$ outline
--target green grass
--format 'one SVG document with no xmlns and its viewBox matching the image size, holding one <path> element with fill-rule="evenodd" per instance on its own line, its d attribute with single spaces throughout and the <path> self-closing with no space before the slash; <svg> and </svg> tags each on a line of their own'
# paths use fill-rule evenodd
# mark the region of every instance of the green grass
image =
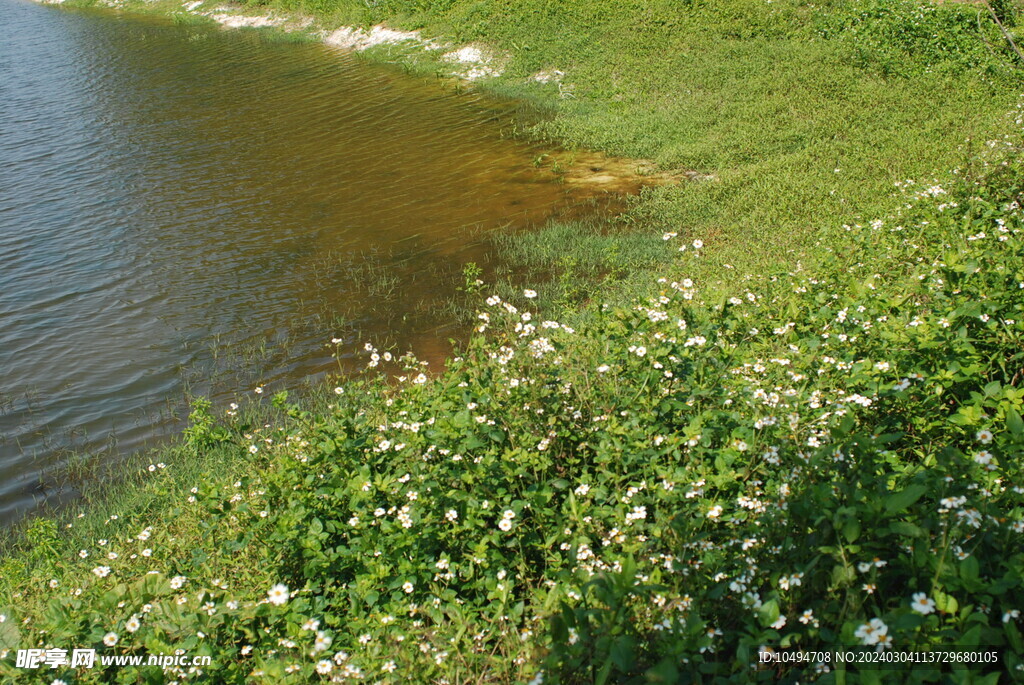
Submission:
<svg viewBox="0 0 1024 685">
<path fill-rule="evenodd" d="M 811 668 L 751 669 L 760 648 L 849 649 L 892 642 L 899 650 L 971 645 L 998 649 L 999 666 L 944 671 L 945 682 L 988 682 L 1023 668 L 1024 644 L 1015 612 L 1024 602 L 1022 459 L 1024 455 L 1024 267 L 1019 80 L 1002 53 L 985 50 L 972 7 L 869 2 L 539 2 L 337 2 L 275 4 L 314 15 L 322 24 L 383 21 L 461 43 L 481 41 L 510 55 L 504 76 L 478 87 L 535 103 L 551 115 L 523 124 L 525 135 L 701 171 L 712 178 L 645 190 L 614 220 L 550 225 L 537 232 L 494 238 L 500 266 L 481 290 L 468 270 L 464 296 L 482 298 L 496 288 L 507 304 L 484 305 L 477 336 L 432 380 L 409 358 L 396 381 L 368 373 L 241 416 L 214 417 L 200 404 L 184 441 L 151 458 L 168 464 L 87 501 L 84 518 L 40 518 L 9 543 L 0 576 L 0 647 L 94 646 L 106 653 L 187 652 L 215 657 L 205 677 L 216 682 L 310 682 L 357 667 L 369 678 L 436 682 L 546 682 L 767 682 L 813 675 Z M 382 48 L 364 54 L 425 74 L 445 67 L 423 52 Z M 77 682 L 161 681 L 165 674 L 146 668 L 77 672 Z M 939 679 L 937 669 L 845 672 L 846 683 Z M 563 69 L 573 98 L 527 79 L 544 67 Z M 17 671 L 6 654 L 0 676 L 21 679 L 71 674 Z M 286 601 L 268 602 L 278 582 L 294 593 Z"/>
<path fill-rule="evenodd" d="M 868 0 L 832 0 L 824 2 L 741 0 L 713 3 L 663 0 L 546 2 L 542 0 L 421 2 L 393 0 L 365 3 L 354 0 L 278 1 L 241 4 L 248 12 L 295 11 L 315 19 L 314 27 L 296 34 L 305 40 L 314 30 L 384 22 L 458 45 L 476 41 L 495 50 L 505 63 L 503 76 L 473 86 L 499 96 L 523 99 L 553 115 L 523 125 L 521 133 L 561 146 L 599 149 L 616 155 L 654 159 L 662 168 L 696 170 L 715 176 L 713 181 L 685 183 L 651 192 L 625 219 L 650 231 L 682 230 L 715 242 L 726 261 L 742 269 L 764 268 L 814 244 L 822 231 L 854 216 L 884 213 L 895 181 L 933 177 L 965 162 L 972 146 L 1011 130 L 1007 116 L 1019 98 L 1019 73 L 992 22 L 977 22 L 978 8 L 970 5 Z M 436 53 L 401 45 L 386 45 L 361 53 L 365 59 L 395 63 L 413 73 L 448 75 L 451 70 Z M 566 71 L 564 99 L 555 84 L 540 85 L 529 78 L 541 69 Z M 152 10 L 146 3 L 128 2 L 126 8 Z"/>
<path fill-rule="evenodd" d="M 829 264 L 744 274 L 726 299 L 685 279 L 713 248 L 679 250 L 680 235 L 661 242 L 672 263 L 642 301 L 599 307 L 578 328 L 539 319 L 530 292 L 486 304 L 486 329 L 433 380 L 413 357 L 400 360 L 402 376 L 391 383 L 373 371 L 386 353 L 367 349 L 369 374 L 294 403 L 281 393 L 262 412 L 216 417 L 200 402 L 183 445 L 163 453 L 168 465 L 116 492 L 63 532 L 52 518 L 36 520 L 3 561 L 0 638 L 7 647 L 94 646 L 106 654 L 170 653 L 174 648 L 214 658 L 206 675 L 216 682 L 308 682 L 345 671 L 419 682 L 526 682 L 544 673 L 544 682 L 768 682 L 811 675 L 813 667 L 751 668 L 760 649 L 933 649 L 976 646 L 996 652 L 999 663 L 949 671 L 947 682 L 971 682 L 1024 668 L 1024 646 L 1015 612 L 1024 600 L 1024 489 L 1019 486 L 1024 455 L 1024 174 L 1022 141 L 936 187 L 911 187 L 891 214 L 864 226 L 847 226 Z M 846 670 L 846 682 L 933 681 L 938 669 Z M 79 682 L 160 680 L 160 670 L 144 667 L 78 672 Z M 0 659 L 0 676 L 36 676 Z M 523 252 L 544 255 L 543 242 Z"/>
<path fill-rule="evenodd" d="M 696 170 L 714 178 L 647 191 L 620 221 L 649 235 L 676 230 L 710 241 L 719 256 L 708 275 L 719 277 L 721 262 L 746 272 L 763 269 L 809 250 L 845 220 L 886 212 L 895 182 L 930 178 L 963 164 L 980 145 L 1009 131 L 1020 82 L 1007 54 L 990 55 L 981 38 L 997 43 L 990 25 L 976 29 L 976 8 L 907 2 L 732 2 L 718 3 L 636 2 L 375 3 L 374 9 L 343 0 L 292 6 L 336 22 L 385 22 L 463 43 L 478 41 L 509 56 L 504 75 L 478 86 L 497 95 L 527 98 L 555 114 L 525 128 L 525 134 L 562 146 L 597 148 L 617 155 L 654 159 L 662 168 Z M 431 56 L 387 47 L 369 52 L 368 58 L 414 64 L 419 72 L 444 69 Z M 553 67 L 563 70 L 572 97 L 562 98 L 555 86 L 531 83 L 530 74 Z M 575 248 L 569 241 L 562 246 L 567 255 Z"/>
<path fill-rule="evenodd" d="M 357 16 L 364 21 L 388 21 L 460 42 L 481 41 L 511 55 L 504 75 L 494 87 L 557 101 L 557 117 L 533 127 L 532 133 L 563 145 L 596 148 L 623 156 L 651 158 L 666 168 L 693 169 L 716 175 L 717 181 L 665 189 L 638 209 L 646 224 L 723 238 L 723 243 L 758 242 L 759 254 L 735 244 L 736 259 L 753 267 L 773 263 L 790 248 L 807 245 L 826 218 L 883 212 L 893 182 L 921 178 L 960 164 L 968 156 L 959 149 L 968 138 L 986 137 L 1007 130 L 1005 115 L 1016 103 L 1015 75 L 988 56 L 979 38 L 964 33 L 976 10 L 947 6 L 924 14 L 919 32 L 942 31 L 939 39 L 965 46 L 968 55 L 923 49 L 914 34 L 904 37 L 905 46 L 879 48 L 877 37 L 839 29 L 872 7 L 892 7 L 890 24 L 913 24 L 916 3 L 773 3 L 735 1 L 715 4 L 577 2 L 431 3 L 418 12 L 416 3 L 381 3 Z M 528 75 L 545 68 L 562 68 L 575 97 L 559 100 L 554 86 L 529 86 Z M 916 68 L 912 74 L 888 74 L 882 65 L 895 54 Z M 356 4 L 343 2 L 300 6 L 305 10 L 353 9 Z M 876 33 L 888 27 L 877 19 Z"/>
</svg>

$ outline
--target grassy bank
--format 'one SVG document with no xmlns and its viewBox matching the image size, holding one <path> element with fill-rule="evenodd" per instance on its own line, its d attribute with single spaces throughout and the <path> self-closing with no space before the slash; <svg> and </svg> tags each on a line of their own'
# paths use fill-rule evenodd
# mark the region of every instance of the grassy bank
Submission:
<svg viewBox="0 0 1024 685">
<path fill-rule="evenodd" d="M 751 274 L 729 299 L 709 301 L 687 275 L 706 249 L 670 235 L 663 245 L 675 262 L 646 302 L 598 309 L 591 322 L 578 328 L 529 316 L 533 292 L 485 306 L 489 328 L 439 377 L 429 380 L 411 358 L 398 386 L 372 378 L 337 386 L 314 413 L 276 397 L 281 414 L 271 425 L 232 415 L 218 421 L 197 410 L 187 443 L 141 487 L 136 509 L 92 513 L 61 534 L 48 519 L 34 524 L 27 545 L 4 563 L 7 604 L 2 636 L 9 645 L 97 646 L 103 653 L 186 652 L 212 655 L 214 665 L 187 680 L 299 682 L 331 677 L 448 682 L 533 680 L 543 670 L 545 682 L 695 681 L 705 677 L 772 681 L 792 670 L 751 666 L 764 648 L 985 646 L 1000 656 L 987 673 L 1020 672 L 1024 493 L 1021 489 L 1024 247 L 1020 206 L 1024 168 L 1016 162 L 976 168 L 949 185 L 912 188 L 901 212 L 846 231 L 850 251 L 826 268 Z M 846 669 L 852 682 L 938 677 L 938 667 L 909 670 Z M 141 668 L 79 671 L 77 681 L 161 680 L 158 670 Z M 805 675 L 838 676 L 822 664 L 796 670 Z M 6 659 L 6 676 L 27 678 Z M 958 665 L 953 680 L 971 677 Z"/>
<path fill-rule="evenodd" d="M 155 667 L 25 671 L 0 658 L 0 674 L 7 679 L 79 682 L 307 682 L 322 679 L 427 682 L 740 682 L 819 677 L 823 682 L 986 681 L 1021 673 L 1024 419 L 1024 250 L 1021 207 L 1024 173 L 1015 76 L 992 33 L 994 55 L 980 42 L 974 8 L 865 3 L 691 3 L 452 3 L 417 8 L 406 3 L 291 5 L 323 22 L 388 22 L 461 42 L 483 40 L 507 56 L 502 75 L 477 86 L 536 99 L 557 111 L 527 133 L 701 171 L 713 179 L 648 190 L 612 224 L 560 226 L 503 241 L 505 261 L 539 284 L 481 300 L 480 334 L 436 377 L 407 357 L 397 382 L 376 376 L 384 351 L 368 349 L 366 378 L 348 379 L 299 404 L 281 395 L 259 413 L 214 416 L 199 406 L 184 443 L 155 458 L 153 471 L 75 520 L 39 519 L 2 562 L 0 648 L 94 646 L 104 655 L 185 652 L 212 656 L 210 668 L 163 672 Z M 937 646 L 993 648 L 999 663 L 968 670 L 963 664 L 886 670 L 823 663 L 757 666 L 765 649 L 929 649 Z M 432 68 L 426 53 L 382 47 L 363 54 Z M 530 75 L 555 68 L 566 72 L 561 85 L 537 84 Z"/>
<path fill-rule="evenodd" d="M 820 3 L 731 1 L 727 2 L 496 2 L 391 0 L 369 3 L 352 0 L 277 0 L 238 4 L 238 14 L 307 18 L 289 25 L 310 38 L 344 26 L 367 26 L 383 22 L 396 29 L 413 30 L 447 48 L 426 51 L 415 42 L 379 45 L 358 53 L 369 60 L 397 63 L 412 72 L 447 77 L 458 71 L 444 55 L 460 46 L 479 46 L 497 74 L 477 79 L 468 87 L 523 99 L 554 115 L 524 126 L 523 134 L 562 146 L 598 149 L 617 155 L 654 160 L 661 168 L 699 171 L 712 179 L 650 189 L 622 222 L 650 230 L 688 230 L 714 244 L 722 261 L 745 271 L 792 259 L 792 251 L 812 249 L 826 227 L 837 227 L 852 217 L 886 213 L 894 181 L 931 178 L 965 162 L 977 145 L 1011 130 L 1005 114 L 1016 106 L 1019 79 L 1012 52 L 991 20 L 980 21 L 975 5 L 841 0 Z M 170 13 L 184 21 L 204 21 L 175 3 L 124 1 L 124 8 Z M 192 11 L 216 13 L 217 3 L 195 6 Z M 539 84 L 536 75 L 563 73 Z M 67 0 L 71 5 L 96 4 L 93 0 Z"/>
</svg>

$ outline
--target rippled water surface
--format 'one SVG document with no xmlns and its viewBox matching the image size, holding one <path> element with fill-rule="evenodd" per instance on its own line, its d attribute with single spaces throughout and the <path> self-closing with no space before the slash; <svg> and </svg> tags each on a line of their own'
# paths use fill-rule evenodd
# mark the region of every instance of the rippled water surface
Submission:
<svg viewBox="0 0 1024 685">
<path fill-rule="evenodd" d="M 343 334 L 349 349 L 362 339 L 388 340 L 432 360 L 442 355 L 451 332 L 437 307 L 464 263 L 489 258 L 476 237 L 481 230 L 511 230 L 540 222 L 574 204 L 565 189 L 532 165 L 540 151 L 501 134 L 508 121 L 497 106 L 339 53 L 321 45 L 278 41 L 258 33 L 52 8 L 17 0 L 0 0 L 0 416 L 0 522 L 11 520 L 61 490 L 50 482 L 73 450 L 101 460 L 129 452 L 181 428 L 173 417 L 187 391 L 208 392 L 229 351 L 260 374 L 256 380 L 284 385 L 323 371 L 333 363 L 323 342 Z"/>
</svg>

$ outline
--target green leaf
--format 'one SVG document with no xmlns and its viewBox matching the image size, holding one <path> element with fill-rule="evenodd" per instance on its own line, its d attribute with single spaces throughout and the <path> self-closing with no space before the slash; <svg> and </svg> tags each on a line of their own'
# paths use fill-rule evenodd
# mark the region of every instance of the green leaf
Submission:
<svg viewBox="0 0 1024 685">
<path fill-rule="evenodd" d="M 861 530 L 861 525 L 859 519 L 851 518 L 845 521 L 842 527 L 842 534 L 848 543 L 852 543 L 856 541 L 860 534 Z"/>
<path fill-rule="evenodd" d="M 970 556 L 961 563 L 959 567 L 959 572 L 962 579 L 966 581 L 977 581 L 979 577 L 979 564 L 975 556 Z"/>
<path fill-rule="evenodd" d="M 769 626 L 779 619 L 780 611 L 777 600 L 773 599 L 764 603 L 759 610 L 759 616 L 761 621 L 764 626 Z"/>
<path fill-rule="evenodd" d="M 1024 652 L 1024 641 L 1019 630 L 1013 621 L 1011 621 L 1004 624 L 1004 629 L 1009 643 L 1015 652 L 1019 653 Z"/>
<path fill-rule="evenodd" d="M 855 578 L 855 572 L 852 566 L 845 566 L 842 564 L 838 564 L 833 567 L 831 575 L 831 585 L 838 587 L 847 586 L 853 582 Z"/>
<path fill-rule="evenodd" d="M 1006 412 L 1007 427 L 1012 434 L 1016 436 L 1021 436 L 1024 432 L 1024 419 L 1022 419 L 1021 414 L 1012 407 L 1009 407 Z"/>
<path fill-rule="evenodd" d="M 914 484 L 901 491 L 893 493 L 886 498 L 885 505 L 885 509 L 887 513 L 892 514 L 900 513 L 908 508 L 924 495 L 927 490 L 925 486 L 918 484 Z"/>
<path fill-rule="evenodd" d="M 624 672 L 628 672 L 632 669 L 635 662 L 636 644 L 635 639 L 628 635 L 618 637 L 613 644 L 610 654 L 612 661 L 618 669 Z"/>
<path fill-rule="evenodd" d="M 964 647 L 977 647 L 980 643 L 981 629 L 981 625 L 975 625 L 963 634 L 957 641 L 957 646 Z"/>
<path fill-rule="evenodd" d="M 659 662 L 657 665 L 646 671 L 645 676 L 647 682 L 654 683 L 677 683 L 679 680 L 679 674 L 673 658 L 669 657 Z"/>
<path fill-rule="evenodd" d="M 14 649 L 18 647 L 20 643 L 20 634 L 17 626 L 17 622 L 13 620 L 8 620 L 0 624 L 0 649 Z"/>
<path fill-rule="evenodd" d="M 927 533 L 923 528 L 908 522 L 902 521 L 895 521 L 888 527 L 892 532 L 899 535 L 907 537 L 918 538 L 925 537 Z"/>
</svg>

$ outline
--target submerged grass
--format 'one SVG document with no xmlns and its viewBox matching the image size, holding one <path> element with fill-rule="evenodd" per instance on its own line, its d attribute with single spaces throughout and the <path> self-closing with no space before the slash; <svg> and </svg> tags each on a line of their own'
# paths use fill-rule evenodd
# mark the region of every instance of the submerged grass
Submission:
<svg viewBox="0 0 1024 685">
<path fill-rule="evenodd" d="M 1021 462 L 1024 457 L 1024 267 L 1019 79 L 975 7 L 894 2 L 540 2 L 285 1 L 271 6 L 314 15 L 321 24 L 387 22 L 461 43 L 480 41 L 504 56 L 504 74 L 475 86 L 541 103 L 554 113 L 524 128 L 532 136 L 701 171 L 706 180 L 647 189 L 615 220 L 555 223 L 538 232 L 496 237 L 498 289 L 476 320 L 480 335 L 432 378 L 420 362 L 369 347 L 369 376 L 333 382 L 298 402 L 282 394 L 260 412 L 215 417 L 199 402 L 184 441 L 153 458 L 154 470 L 85 505 L 82 519 L 38 518 L 9 543 L 0 576 L 0 649 L 94 646 L 106 653 L 187 652 L 215 657 L 206 670 L 135 668 L 45 672 L 83 682 L 132 681 L 302 682 L 337 679 L 431 682 L 734 682 L 796 680 L 993 682 L 1024 667 Z M 755 664 L 761 650 L 987 647 L 995 662 L 884 671 L 827 664 Z M 367 59 L 400 61 L 412 71 L 442 71 L 442 62 L 422 51 L 391 46 L 363 52 Z M 31 680 L 43 672 L 15 668 L 5 652 L 0 675 Z M 490 295 L 470 268 L 463 294 Z M 538 84 L 534 73 L 564 71 L 561 83 Z M 373 375 L 381 364 L 400 364 L 397 380 Z"/>
</svg>

